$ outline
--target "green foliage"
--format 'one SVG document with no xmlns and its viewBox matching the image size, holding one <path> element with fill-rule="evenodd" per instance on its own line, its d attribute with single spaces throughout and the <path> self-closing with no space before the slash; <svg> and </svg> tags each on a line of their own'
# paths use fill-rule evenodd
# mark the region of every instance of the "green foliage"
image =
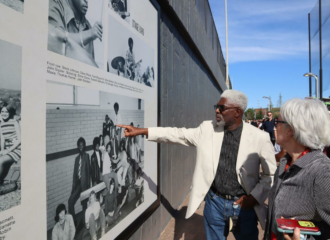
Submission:
<svg viewBox="0 0 330 240">
<path fill-rule="evenodd" d="M 254 112 L 255 112 L 253 108 L 250 108 L 246 110 L 244 114 L 245 114 L 246 119 L 253 119 L 254 117 Z"/>
<path fill-rule="evenodd" d="M 17 114 L 19 116 L 21 113 L 21 91 L 17 90 L 13 90 L 0 88 L 0 107 L 2 107 L 4 103 L 6 103 L 15 108 L 16 112 L 16 116 Z"/>
<path fill-rule="evenodd" d="M 263 119 L 263 113 L 261 109 L 260 108 L 256 115 L 256 119 Z"/>
</svg>

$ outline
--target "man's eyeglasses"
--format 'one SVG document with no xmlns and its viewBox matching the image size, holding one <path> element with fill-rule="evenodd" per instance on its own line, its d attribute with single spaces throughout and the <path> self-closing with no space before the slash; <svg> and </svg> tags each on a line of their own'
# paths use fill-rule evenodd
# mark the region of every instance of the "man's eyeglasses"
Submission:
<svg viewBox="0 0 330 240">
<path fill-rule="evenodd" d="M 239 108 L 237 107 L 227 107 L 226 109 L 224 105 L 214 105 L 214 110 L 216 110 L 214 111 L 219 110 L 220 113 L 222 113 L 222 112 L 227 110 L 230 109 Z"/>
<path fill-rule="evenodd" d="M 274 121 L 275 128 L 277 126 L 278 124 L 279 123 L 288 123 L 286 121 L 282 121 L 276 120 L 278 121 Z"/>
</svg>

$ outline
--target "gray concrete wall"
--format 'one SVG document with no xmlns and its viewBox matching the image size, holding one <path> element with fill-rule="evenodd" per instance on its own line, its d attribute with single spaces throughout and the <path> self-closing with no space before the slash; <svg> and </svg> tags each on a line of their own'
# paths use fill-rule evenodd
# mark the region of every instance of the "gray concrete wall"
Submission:
<svg viewBox="0 0 330 240">
<path fill-rule="evenodd" d="M 220 68 L 218 64 L 214 64 L 215 58 L 209 47 L 208 39 L 202 39 L 204 29 L 201 25 L 201 21 L 197 19 L 200 17 L 195 7 L 195 0 L 174 0 L 169 2 L 178 14 L 189 31 L 196 40 L 197 45 L 199 46 L 205 57 L 205 61 L 210 63 L 209 67 L 214 71 L 212 75 L 218 77 L 214 80 L 211 75 L 202 64 L 201 61 L 187 44 L 181 34 L 176 27 L 176 23 L 163 12 L 161 19 L 160 33 L 161 43 L 161 47 L 160 51 L 161 57 L 161 97 L 161 126 L 170 126 L 191 128 L 196 127 L 204 120 L 214 119 L 214 113 L 213 106 L 220 98 L 221 91 L 215 81 L 219 82 L 222 87 L 224 84 L 224 69 Z M 162 144 L 160 150 L 160 190 L 163 198 L 161 206 L 143 224 L 133 235 L 130 239 L 144 240 L 157 239 L 172 217 L 175 211 L 181 204 L 189 193 L 195 164 L 195 149 L 186 147 L 167 144 Z"/>
</svg>

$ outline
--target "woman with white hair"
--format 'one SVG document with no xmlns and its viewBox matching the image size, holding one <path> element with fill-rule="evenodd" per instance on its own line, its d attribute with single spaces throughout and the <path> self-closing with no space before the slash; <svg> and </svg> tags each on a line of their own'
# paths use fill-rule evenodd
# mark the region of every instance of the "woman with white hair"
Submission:
<svg viewBox="0 0 330 240">
<path fill-rule="evenodd" d="M 281 115 L 277 122 L 277 143 L 286 149 L 287 153 L 280 161 L 279 166 L 275 174 L 274 183 L 269 195 L 268 217 L 265 232 L 264 240 L 283 239 L 289 239 L 288 235 L 284 236 L 282 233 L 277 231 L 276 219 L 283 217 L 287 219 L 292 218 L 299 220 L 306 220 L 314 222 L 319 227 L 321 232 L 321 236 L 311 236 L 311 239 L 330 239 L 330 160 L 322 151 L 324 147 L 330 145 L 330 127 L 329 114 L 325 106 L 321 101 L 313 99 L 293 99 L 288 101 L 282 106 L 280 111 Z"/>
</svg>

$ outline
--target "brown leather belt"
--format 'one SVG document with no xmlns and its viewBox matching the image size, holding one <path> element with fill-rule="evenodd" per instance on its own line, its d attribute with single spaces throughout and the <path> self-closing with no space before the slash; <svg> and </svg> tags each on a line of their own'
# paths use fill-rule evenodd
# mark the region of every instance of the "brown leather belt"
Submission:
<svg viewBox="0 0 330 240">
<path fill-rule="evenodd" d="M 243 196 L 247 194 L 243 194 L 236 196 L 229 195 L 227 194 L 223 194 L 218 191 L 212 186 L 211 189 L 212 192 L 218 196 L 224 199 L 229 200 L 235 200 L 235 198 L 241 198 L 239 197 Z"/>
</svg>

